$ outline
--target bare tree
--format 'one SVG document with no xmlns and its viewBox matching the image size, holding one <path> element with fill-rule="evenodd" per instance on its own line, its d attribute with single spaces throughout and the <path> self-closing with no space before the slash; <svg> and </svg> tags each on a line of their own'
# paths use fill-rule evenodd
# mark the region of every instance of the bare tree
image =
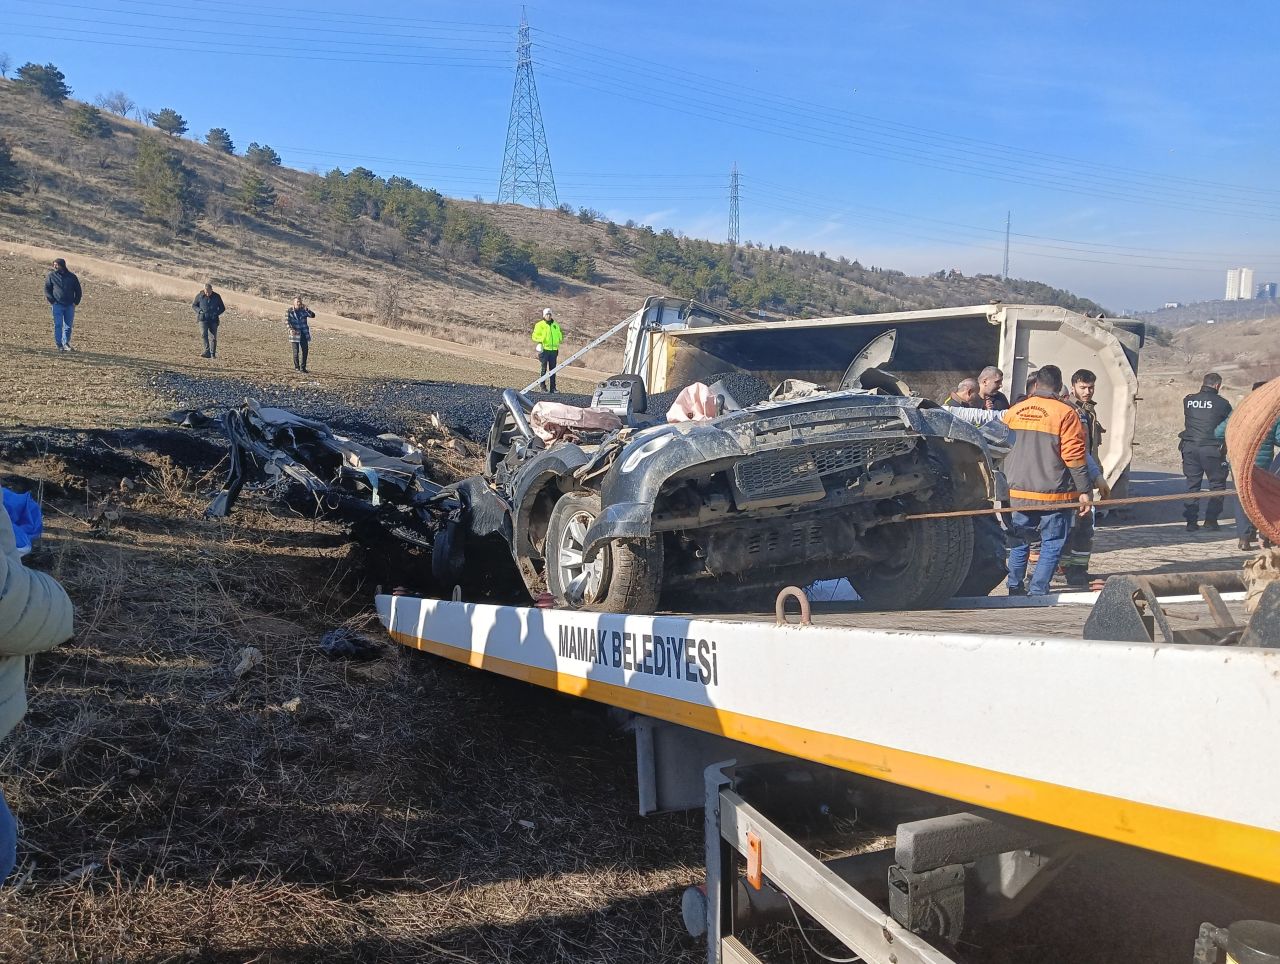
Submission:
<svg viewBox="0 0 1280 964">
<path fill-rule="evenodd" d="M 388 277 L 384 277 L 376 284 L 372 294 L 370 305 L 371 313 L 375 322 L 390 328 L 400 328 L 402 320 L 402 297 L 400 283 Z"/>
<path fill-rule="evenodd" d="M 99 95 L 95 100 L 96 106 L 109 111 L 122 117 L 129 117 L 136 109 L 137 105 L 129 96 L 122 91 L 116 91 Z"/>
<path fill-rule="evenodd" d="M 7 77 L 9 71 L 12 69 L 13 63 L 11 56 L 6 52 L 0 52 L 0 77 Z"/>
</svg>

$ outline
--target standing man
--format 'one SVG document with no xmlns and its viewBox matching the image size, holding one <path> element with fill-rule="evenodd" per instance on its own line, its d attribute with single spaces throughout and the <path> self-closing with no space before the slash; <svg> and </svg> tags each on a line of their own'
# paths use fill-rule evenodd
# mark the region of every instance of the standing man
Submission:
<svg viewBox="0 0 1280 964">
<path fill-rule="evenodd" d="M 554 318 L 551 308 L 544 308 L 541 319 L 534 325 L 532 339 L 537 346 L 537 354 L 540 361 L 540 376 L 543 380 L 543 391 L 556 392 L 556 378 L 554 371 L 557 364 L 558 351 L 564 337 L 562 330 Z M 553 372 L 547 380 L 546 376 L 549 371 Z"/>
<path fill-rule="evenodd" d="M 225 306 L 221 297 L 213 288 L 211 283 L 206 283 L 193 301 L 192 306 L 195 311 L 200 328 L 204 349 L 203 358 L 216 358 L 217 336 L 220 317 L 225 311 Z"/>
<path fill-rule="evenodd" d="M 989 411 L 1005 411 L 1011 407 L 1007 397 L 1000 390 L 1003 383 L 1004 374 L 998 367 L 988 366 L 981 371 L 978 377 L 979 396 L 977 406 Z"/>
<path fill-rule="evenodd" d="M 979 393 L 979 382 L 973 378 L 965 378 L 959 382 L 956 388 L 945 398 L 941 404 L 946 407 L 972 408 L 977 406 L 977 400 Z"/>
<path fill-rule="evenodd" d="M 1062 376 L 1059 367 L 1049 364 L 1038 369 L 1033 393 L 1005 412 L 1001 419 L 1016 433 L 1016 440 L 1004 463 L 1013 508 L 1012 521 L 1016 531 L 1038 530 L 1041 541 L 1039 557 L 1029 585 L 1024 583 L 1031 548 L 1026 540 L 1011 549 L 1008 561 L 1008 592 L 1010 596 L 1046 595 L 1071 528 L 1074 514 L 1084 515 L 1091 508 L 1091 485 L 1087 469 L 1087 445 L 1083 425 L 1074 407 L 1061 400 Z"/>
<path fill-rule="evenodd" d="M 73 350 L 71 342 L 75 311 L 82 299 L 82 291 L 80 283 L 76 275 L 68 270 L 64 259 L 58 258 L 52 262 L 52 269 L 47 276 L 44 288 L 46 299 L 51 307 L 53 320 L 54 336 L 57 350 L 69 352 Z"/>
<path fill-rule="evenodd" d="M 1070 402 L 1076 409 L 1086 436 L 1087 451 L 1091 467 L 1098 467 L 1101 436 L 1106 433 L 1098 418 L 1094 398 L 1096 387 L 1096 374 L 1086 369 L 1079 369 L 1072 375 Z M 1068 586 L 1075 588 L 1087 587 L 1089 583 L 1088 569 L 1095 530 L 1094 509 L 1076 519 L 1062 561 L 1062 567 Z M 1100 478 L 1095 479 L 1092 471 L 1093 486 L 1105 495 L 1108 490 L 1105 481 Z M 1100 466 L 1096 473 L 1101 477 Z"/>
<path fill-rule="evenodd" d="M 309 320 L 315 317 L 315 313 L 305 305 L 301 296 L 296 296 L 292 307 L 287 310 L 286 322 L 293 353 L 294 369 L 304 373 L 308 372 L 307 366 L 310 337 Z"/>
<path fill-rule="evenodd" d="M 1204 376 L 1200 391 L 1184 398 L 1184 431 L 1179 435 L 1182 464 L 1188 492 L 1192 493 L 1201 491 L 1202 478 L 1207 479 L 1209 491 L 1223 491 L 1230 467 L 1225 458 L 1223 443 L 1217 435 L 1217 430 L 1231 414 L 1232 405 L 1220 395 L 1222 377 L 1211 371 Z M 1220 527 L 1218 520 L 1223 507 L 1223 497 L 1217 497 L 1206 500 L 1204 528 L 1216 532 Z M 1197 531 L 1200 499 L 1186 501 L 1184 508 L 1187 531 Z"/>
</svg>

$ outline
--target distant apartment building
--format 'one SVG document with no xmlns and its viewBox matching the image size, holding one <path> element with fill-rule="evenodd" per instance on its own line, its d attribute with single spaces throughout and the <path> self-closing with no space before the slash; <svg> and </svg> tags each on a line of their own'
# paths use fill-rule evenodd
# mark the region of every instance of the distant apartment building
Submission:
<svg viewBox="0 0 1280 964">
<path fill-rule="evenodd" d="M 1262 300 L 1271 300 L 1273 301 L 1277 299 L 1277 282 L 1266 282 L 1257 284 L 1256 293 L 1256 298 Z"/>
<path fill-rule="evenodd" d="M 1254 273 L 1252 268 L 1241 267 L 1228 269 L 1227 274 L 1224 300 L 1231 301 L 1249 299 L 1254 289 L 1253 278 Z"/>
</svg>

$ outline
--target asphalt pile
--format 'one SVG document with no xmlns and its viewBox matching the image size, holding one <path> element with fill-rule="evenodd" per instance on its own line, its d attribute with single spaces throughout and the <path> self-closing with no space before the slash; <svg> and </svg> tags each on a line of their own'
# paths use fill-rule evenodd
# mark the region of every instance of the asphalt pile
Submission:
<svg viewBox="0 0 1280 964">
<path fill-rule="evenodd" d="M 411 434 L 423 415 L 438 413 L 450 430 L 476 442 L 486 439 L 502 394 L 501 388 L 453 382 L 427 381 L 376 381 L 367 379 L 323 380 L 293 384 L 262 384 L 236 377 L 196 376 L 167 371 L 151 379 L 157 390 L 172 400 L 174 409 L 200 409 L 215 417 L 228 408 L 240 407 L 248 397 L 263 405 L 283 408 L 327 424 L 333 429 L 367 444 L 381 433 Z M 576 404 L 590 403 L 585 396 L 561 394 L 535 396 Z"/>
</svg>

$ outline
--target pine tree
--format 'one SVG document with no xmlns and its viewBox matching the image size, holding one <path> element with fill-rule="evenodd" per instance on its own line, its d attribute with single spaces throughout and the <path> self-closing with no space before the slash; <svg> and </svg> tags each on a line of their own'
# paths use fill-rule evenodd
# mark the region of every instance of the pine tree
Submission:
<svg viewBox="0 0 1280 964">
<path fill-rule="evenodd" d="M 259 166 L 280 166 L 282 162 L 277 152 L 268 145 L 260 145 L 255 142 L 251 142 L 246 150 L 245 157 L 252 163 Z"/>
<path fill-rule="evenodd" d="M 70 95 L 71 89 L 65 82 L 65 75 L 52 63 L 41 65 L 29 62 L 18 69 L 15 76 L 15 82 L 20 86 L 43 97 L 53 103 L 60 104 Z"/>
<path fill-rule="evenodd" d="M 171 108 L 165 108 L 148 115 L 153 126 L 171 136 L 181 135 L 189 129 L 185 121 L 181 115 Z"/>
<path fill-rule="evenodd" d="M 207 133 L 205 141 L 206 145 L 218 151 L 228 154 L 234 154 L 235 150 L 233 142 L 227 130 L 223 128 L 213 128 Z"/>
<path fill-rule="evenodd" d="M 0 193 L 18 193 L 21 188 L 22 180 L 21 170 L 13 159 L 11 150 L 8 144 L 4 139 L 0 137 Z"/>
<path fill-rule="evenodd" d="M 239 193 L 240 204 L 245 213 L 252 215 L 261 215 L 267 212 L 276 202 L 276 193 L 272 186 L 259 174 L 250 172 L 243 178 Z"/>
</svg>

